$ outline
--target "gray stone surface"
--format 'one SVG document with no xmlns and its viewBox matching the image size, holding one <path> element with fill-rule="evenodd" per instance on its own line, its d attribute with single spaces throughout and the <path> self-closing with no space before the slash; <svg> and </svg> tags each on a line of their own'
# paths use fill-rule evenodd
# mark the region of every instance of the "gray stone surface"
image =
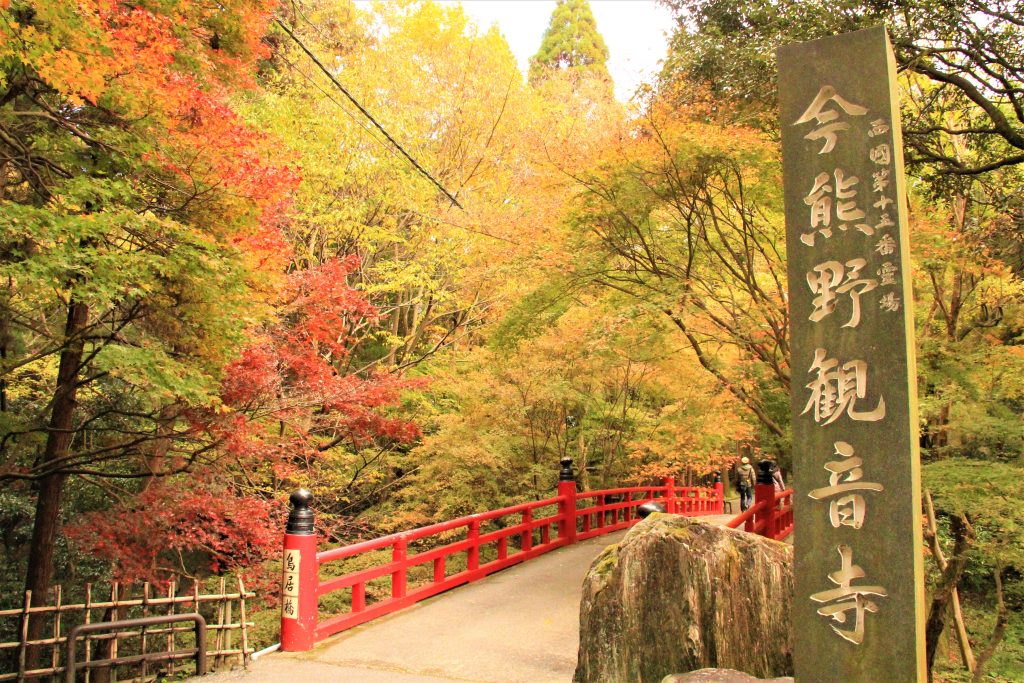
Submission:
<svg viewBox="0 0 1024 683">
<path fill-rule="evenodd" d="M 761 677 L 792 675 L 792 639 L 789 610 L 793 592 L 792 547 L 779 542 L 677 516 L 654 514 L 633 528 L 619 545 L 608 549 L 596 559 L 584 583 L 580 632 L 580 652 L 574 680 L 580 683 L 659 683 L 666 675 L 712 667 L 734 668 Z"/>
<path fill-rule="evenodd" d="M 924 681 L 924 590 L 919 483 L 917 385 L 914 355 L 911 266 L 894 58 L 881 25 L 871 29 L 785 46 L 778 51 L 780 122 L 782 131 L 789 295 L 791 315 L 792 427 L 796 551 L 794 615 L 797 678 L 817 683 L 853 681 Z M 829 191 L 824 197 L 819 181 L 828 179 Z"/>
<path fill-rule="evenodd" d="M 791 677 L 786 677 L 767 679 L 761 679 L 753 677 L 748 674 L 731 669 L 708 668 L 684 674 L 673 674 L 665 677 L 660 683 L 791 683 L 795 680 Z"/>
</svg>

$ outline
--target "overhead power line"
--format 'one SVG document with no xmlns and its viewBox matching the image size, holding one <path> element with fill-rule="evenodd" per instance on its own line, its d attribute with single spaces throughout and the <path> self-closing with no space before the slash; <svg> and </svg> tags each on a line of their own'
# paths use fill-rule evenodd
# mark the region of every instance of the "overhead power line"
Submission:
<svg viewBox="0 0 1024 683">
<path fill-rule="evenodd" d="M 346 97 L 422 175 L 432 182 L 454 205 L 464 210 L 464 208 L 452 194 L 411 156 L 384 128 L 348 91 L 305 44 L 300 40 L 286 24 L 276 17 L 275 21 L 309 58 L 330 80 Z"/>
<path fill-rule="evenodd" d="M 351 111 L 319 83 L 296 64 L 285 57 L 281 57 L 283 61 L 294 71 L 302 77 L 311 87 L 320 92 L 323 97 L 334 104 L 362 130 L 366 133 L 368 137 L 378 144 L 389 154 L 400 157 L 399 153 L 386 141 L 380 138 L 376 132 L 355 113 Z"/>
</svg>

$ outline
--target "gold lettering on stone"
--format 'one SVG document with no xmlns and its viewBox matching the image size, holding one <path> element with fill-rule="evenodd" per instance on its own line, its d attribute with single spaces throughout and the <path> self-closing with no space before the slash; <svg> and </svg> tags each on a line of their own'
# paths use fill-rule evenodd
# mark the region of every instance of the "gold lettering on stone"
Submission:
<svg viewBox="0 0 1024 683">
<path fill-rule="evenodd" d="M 835 421 L 844 414 L 854 421 L 863 421 L 872 422 L 881 420 L 885 415 L 885 404 L 884 397 L 880 397 L 878 403 L 874 409 L 867 411 L 857 411 L 857 401 L 865 398 L 867 390 L 867 380 L 868 364 L 862 360 L 853 360 L 841 365 L 837 359 L 828 359 L 826 349 L 818 347 L 815 351 L 814 361 L 809 371 L 818 375 L 804 387 L 811 390 L 811 395 L 801 415 L 813 410 L 813 418 L 818 425 L 826 425 Z"/>
<path fill-rule="evenodd" d="M 895 264 L 891 262 L 884 262 L 877 272 L 880 278 L 880 285 L 893 285 L 897 284 L 896 278 L 897 268 Z"/>
<path fill-rule="evenodd" d="M 856 187 L 860 181 L 857 176 L 847 176 L 843 169 L 837 167 L 832 174 L 821 172 L 815 178 L 810 191 L 803 200 L 810 208 L 809 220 L 810 224 L 809 232 L 805 232 L 800 236 L 801 241 L 809 246 L 814 246 L 816 235 L 820 234 L 825 238 L 831 238 L 834 215 L 836 228 L 843 231 L 850 229 L 848 223 L 853 223 L 856 229 L 868 235 L 873 235 L 875 229 L 863 221 L 866 213 L 857 206 L 856 198 L 858 193 Z"/>
<path fill-rule="evenodd" d="M 848 130 L 850 126 L 849 122 L 837 121 L 841 115 L 835 108 L 828 107 L 830 102 L 835 104 L 849 116 L 862 116 L 867 113 L 867 109 L 846 100 L 836 93 L 835 88 L 830 85 L 823 85 L 819 90 L 815 98 L 801 116 L 794 122 L 794 126 L 807 123 L 813 120 L 817 122 L 818 127 L 803 137 L 812 141 L 823 140 L 823 145 L 818 154 L 830 153 L 835 147 L 838 132 Z"/>
<path fill-rule="evenodd" d="M 872 173 L 872 190 L 877 193 L 884 193 L 887 189 L 890 182 L 890 173 L 889 169 L 885 168 Z"/>
<path fill-rule="evenodd" d="M 852 314 L 850 320 L 842 327 L 856 327 L 860 321 L 860 295 L 872 290 L 877 286 L 877 280 L 859 277 L 860 271 L 866 264 L 866 260 L 862 258 L 848 260 L 845 264 L 835 261 L 828 261 L 818 265 L 806 275 L 807 282 L 812 292 L 816 295 L 812 302 L 814 309 L 809 317 L 811 321 L 818 322 L 834 311 L 838 294 L 849 294 L 852 304 Z"/>
<path fill-rule="evenodd" d="M 868 136 L 873 137 L 887 133 L 890 129 L 889 123 L 884 119 L 880 118 L 872 121 Z"/>
<path fill-rule="evenodd" d="M 897 245 L 894 239 L 889 235 L 883 235 L 882 237 L 876 245 L 875 250 L 878 253 L 883 256 L 888 256 L 894 254 L 896 251 Z"/>
<path fill-rule="evenodd" d="M 893 292 L 889 292 L 881 297 L 879 301 L 880 309 L 889 312 L 897 312 L 900 308 L 900 298 Z"/>
<path fill-rule="evenodd" d="M 881 586 L 853 586 L 852 581 L 865 577 L 865 573 L 861 567 L 852 563 L 852 549 L 849 545 L 841 544 L 836 548 L 841 558 L 841 570 L 827 574 L 829 579 L 839 587 L 810 595 L 811 600 L 820 603 L 829 603 L 817 610 L 817 614 L 828 617 L 835 623 L 829 624 L 834 632 L 849 642 L 859 645 L 864 641 L 864 618 L 866 613 L 876 613 L 878 609 L 877 604 L 865 596 L 887 597 L 887 590 Z M 854 611 L 854 622 L 852 630 L 841 628 L 835 624 L 847 624 L 848 618 L 847 612 Z"/>
<path fill-rule="evenodd" d="M 891 163 L 891 147 L 887 144 L 882 144 L 872 148 L 869 152 L 869 157 L 876 165 L 886 166 Z"/>
<path fill-rule="evenodd" d="M 880 492 L 884 490 L 882 484 L 862 481 L 863 473 L 861 466 L 863 462 L 861 458 L 854 456 L 854 448 L 847 442 L 838 441 L 834 443 L 835 454 L 844 459 L 827 462 L 823 468 L 830 472 L 829 486 L 809 491 L 808 496 L 815 500 L 830 498 L 829 518 L 833 527 L 848 526 L 858 530 L 863 525 L 866 509 L 865 499 L 858 491 L 869 491 Z"/>
</svg>

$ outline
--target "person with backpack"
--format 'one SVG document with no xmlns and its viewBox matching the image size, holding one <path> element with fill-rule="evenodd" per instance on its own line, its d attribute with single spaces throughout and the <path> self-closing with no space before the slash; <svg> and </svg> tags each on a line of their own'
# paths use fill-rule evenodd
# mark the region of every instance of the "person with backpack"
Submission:
<svg viewBox="0 0 1024 683">
<path fill-rule="evenodd" d="M 750 464 L 750 459 L 745 456 L 741 458 L 741 463 L 737 470 L 737 490 L 740 496 L 740 511 L 745 511 L 753 504 L 754 494 L 754 489 L 756 482 L 756 474 L 754 469 Z"/>
<path fill-rule="evenodd" d="M 774 486 L 776 493 L 780 493 L 786 489 L 784 478 L 782 472 L 777 463 L 773 459 L 772 477 Z"/>
</svg>

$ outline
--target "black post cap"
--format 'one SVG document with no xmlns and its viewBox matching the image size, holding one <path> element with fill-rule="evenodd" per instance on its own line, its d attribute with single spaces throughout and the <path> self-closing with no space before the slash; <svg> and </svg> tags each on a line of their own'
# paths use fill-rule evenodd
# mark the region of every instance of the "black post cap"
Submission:
<svg viewBox="0 0 1024 683">
<path fill-rule="evenodd" d="M 770 460 L 763 460 L 758 463 L 757 484 L 773 484 L 773 477 L 774 463 Z"/>
<path fill-rule="evenodd" d="M 305 489 L 299 489 L 291 494 L 289 498 L 292 508 L 289 515 L 286 528 L 286 533 L 294 535 L 314 535 L 314 515 L 309 506 L 313 498 L 312 493 Z"/>
<path fill-rule="evenodd" d="M 637 508 L 637 513 L 640 518 L 646 518 L 651 514 L 656 512 L 661 513 L 666 513 L 666 508 L 662 504 L 654 502 L 649 502 L 641 504 Z"/>
<path fill-rule="evenodd" d="M 573 461 L 571 457 L 566 456 L 560 459 L 561 468 L 559 475 L 559 481 L 575 481 L 575 478 L 572 465 Z"/>
</svg>

